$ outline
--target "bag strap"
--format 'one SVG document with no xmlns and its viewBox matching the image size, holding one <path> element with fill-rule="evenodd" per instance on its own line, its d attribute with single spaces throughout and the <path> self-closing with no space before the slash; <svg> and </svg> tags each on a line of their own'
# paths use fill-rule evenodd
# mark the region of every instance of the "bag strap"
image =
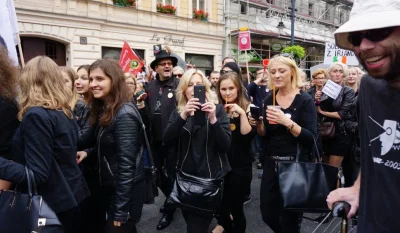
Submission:
<svg viewBox="0 0 400 233">
<path fill-rule="evenodd" d="M 320 156 L 318 148 L 315 137 L 313 135 L 313 140 L 314 144 L 313 146 L 315 149 L 317 157 L 314 156 L 314 159 L 317 159 L 317 162 L 320 163 L 321 163 L 321 156 Z M 299 159 L 301 151 L 301 147 L 299 142 L 298 141 L 297 146 L 296 163 L 300 162 L 299 161 Z M 315 155 L 314 152 L 313 154 Z"/>
<path fill-rule="evenodd" d="M 143 131 L 145 139 L 146 149 L 147 147 L 148 156 L 151 168 L 154 169 L 155 167 L 153 158 L 152 153 L 149 142 L 146 131 L 146 127 L 141 117 L 139 110 L 134 106 L 133 107 L 133 108 L 137 115 L 139 121 L 142 126 Z"/>
</svg>

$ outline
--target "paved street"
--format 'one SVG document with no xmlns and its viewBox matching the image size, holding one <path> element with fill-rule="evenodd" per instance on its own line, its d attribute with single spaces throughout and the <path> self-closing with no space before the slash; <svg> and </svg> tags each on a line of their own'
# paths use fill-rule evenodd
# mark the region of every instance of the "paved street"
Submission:
<svg viewBox="0 0 400 233">
<path fill-rule="evenodd" d="M 175 214 L 174 221 L 169 227 L 162 231 L 157 231 L 156 227 L 161 217 L 159 209 L 165 199 L 161 192 L 161 197 L 158 197 L 154 205 L 145 205 L 144 207 L 141 221 L 138 225 L 138 233 L 186 233 L 186 225 L 179 209 Z M 273 233 L 264 223 L 261 218 L 261 215 L 259 207 L 259 199 L 260 179 L 257 178 L 257 173 L 261 170 L 253 169 L 252 193 L 251 195 L 252 201 L 245 205 L 245 211 L 247 222 L 247 228 L 246 233 Z M 309 220 L 303 218 L 303 221 L 301 233 L 312 233 L 317 226 L 318 225 Z M 328 228 L 329 223 L 321 225 L 323 226 L 315 233 L 337 233 L 339 228 L 334 228 L 337 230 L 333 230 L 335 225 L 339 224 L 339 220 L 335 220 L 330 228 Z M 314 218 L 319 216 L 319 214 L 304 214 L 308 217 Z M 211 226 L 210 233 L 216 224 L 215 219 Z"/>
</svg>

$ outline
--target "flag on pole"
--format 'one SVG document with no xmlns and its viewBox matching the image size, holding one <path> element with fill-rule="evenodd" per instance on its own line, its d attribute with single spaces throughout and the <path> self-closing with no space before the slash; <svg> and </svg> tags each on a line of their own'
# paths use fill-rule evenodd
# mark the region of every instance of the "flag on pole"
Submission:
<svg viewBox="0 0 400 233">
<path fill-rule="evenodd" d="M 129 44 L 125 41 L 121 52 L 120 59 L 119 63 L 124 72 L 128 72 L 136 76 L 138 72 L 141 72 L 142 67 L 144 67 L 143 63 L 137 54 L 130 48 Z"/>
<path fill-rule="evenodd" d="M 14 3 L 14 0 L 2 0 L 0 3 L 0 35 L 4 40 L 6 44 L 9 56 L 15 65 L 19 65 L 17 52 L 14 46 L 18 45 L 18 35 L 19 33 L 17 20 Z"/>
</svg>

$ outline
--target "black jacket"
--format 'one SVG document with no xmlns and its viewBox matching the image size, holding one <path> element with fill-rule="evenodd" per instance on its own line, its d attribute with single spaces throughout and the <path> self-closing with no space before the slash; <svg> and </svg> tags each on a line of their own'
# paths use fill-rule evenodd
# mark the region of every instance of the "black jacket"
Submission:
<svg viewBox="0 0 400 233">
<path fill-rule="evenodd" d="M 14 158 L 16 163 L 0 158 L 0 179 L 8 180 L 16 184 L 21 182 L 25 183 L 26 179 L 24 165 L 33 171 L 38 192 L 52 209 L 57 213 L 65 211 L 77 206 L 82 201 L 89 196 L 89 192 L 88 188 L 76 161 L 76 152 L 78 136 L 78 128 L 75 119 L 69 119 L 62 111 L 45 109 L 41 107 L 31 107 L 24 116 L 22 120 L 21 125 L 16 132 L 13 141 Z"/>
<path fill-rule="evenodd" d="M 129 213 L 136 213 L 133 203 L 137 197 L 133 195 L 135 188 L 135 184 L 144 180 L 144 168 L 142 155 L 144 143 L 142 126 L 140 122 L 140 116 L 134 108 L 136 108 L 132 102 L 128 102 L 121 106 L 114 117 L 111 124 L 107 127 L 100 127 L 97 131 L 97 147 L 99 166 L 100 181 L 102 185 L 112 190 L 109 198 L 110 204 L 107 211 L 109 216 L 117 221 L 127 221 L 129 217 Z"/>
<path fill-rule="evenodd" d="M 155 79 L 150 82 L 145 88 L 145 92 L 146 92 L 148 96 L 145 100 L 147 108 L 149 107 L 152 126 L 156 127 L 154 124 L 154 113 L 157 102 L 160 89 L 162 89 L 161 100 L 162 106 L 161 104 L 161 134 L 167 126 L 169 118 L 171 114 L 176 108 L 176 96 L 175 91 L 179 83 L 179 79 L 173 76 L 168 80 L 163 82 L 160 81 L 158 74 L 157 74 Z M 153 139 L 157 134 L 153 133 Z M 160 129 L 153 128 L 153 130 L 160 130 Z M 154 140 L 160 140 L 159 138 Z"/>
<path fill-rule="evenodd" d="M 0 96 L 0 134 L 0 157 L 12 160 L 12 145 L 11 140 L 19 124 L 17 117 L 18 111 L 18 104 L 14 101 L 6 99 Z"/>
<path fill-rule="evenodd" d="M 164 132 L 163 137 L 163 142 L 167 145 L 171 145 L 178 146 L 178 156 L 179 162 L 178 166 L 181 167 L 183 159 L 186 157 L 185 163 L 183 164 L 182 169 L 186 173 L 201 177 L 210 178 L 220 178 L 226 175 L 231 170 L 226 153 L 229 151 L 231 143 L 231 137 L 230 122 L 224 110 L 222 105 L 216 105 L 216 112 L 217 122 L 211 126 L 206 124 L 202 126 L 194 125 L 193 117 L 188 117 L 186 121 L 182 119 L 177 110 L 172 113 L 167 127 Z"/>
</svg>

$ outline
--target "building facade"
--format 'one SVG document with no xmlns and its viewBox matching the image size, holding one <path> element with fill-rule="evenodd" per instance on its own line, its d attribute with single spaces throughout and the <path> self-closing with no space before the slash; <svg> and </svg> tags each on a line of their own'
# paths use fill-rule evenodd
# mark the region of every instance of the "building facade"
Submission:
<svg viewBox="0 0 400 233">
<path fill-rule="evenodd" d="M 250 59 L 250 67 L 262 67 L 261 60 L 269 58 L 281 52 L 284 47 L 290 45 L 291 37 L 291 9 L 292 5 L 291 0 L 230 0 L 225 3 L 224 9 L 226 22 L 226 42 L 224 46 L 225 53 L 230 55 L 237 56 L 240 63 Z M 295 0 L 295 6 L 294 40 L 296 45 L 300 45 L 306 49 L 306 57 L 301 61 L 300 65 L 303 70 L 307 70 L 311 67 L 324 62 L 325 42 L 334 42 L 333 33 L 337 28 L 348 20 L 353 2 L 352 0 Z M 248 52 L 248 57 L 238 51 L 238 30 L 243 27 L 248 27 L 251 33 L 252 45 L 252 50 Z"/>
<path fill-rule="evenodd" d="M 220 68 L 222 57 L 222 49 L 225 38 L 223 8 L 223 0 L 127 0 L 123 1 L 109 0 L 14 0 L 15 4 L 24 57 L 26 61 L 38 55 L 47 55 L 59 64 L 76 68 L 83 64 L 89 64 L 100 58 L 111 58 L 118 59 L 124 41 L 128 42 L 138 55 L 149 63 L 154 60 L 153 45 L 169 46 L 175 53 L 204 71 L 209 72 Z M 174 14 L 161 13 L 158 4 L 175 6 L 176 10 Z M 208 13 L 208 18 L 196 19 L 192 9 L 202 10 Z"/>
</svg>

